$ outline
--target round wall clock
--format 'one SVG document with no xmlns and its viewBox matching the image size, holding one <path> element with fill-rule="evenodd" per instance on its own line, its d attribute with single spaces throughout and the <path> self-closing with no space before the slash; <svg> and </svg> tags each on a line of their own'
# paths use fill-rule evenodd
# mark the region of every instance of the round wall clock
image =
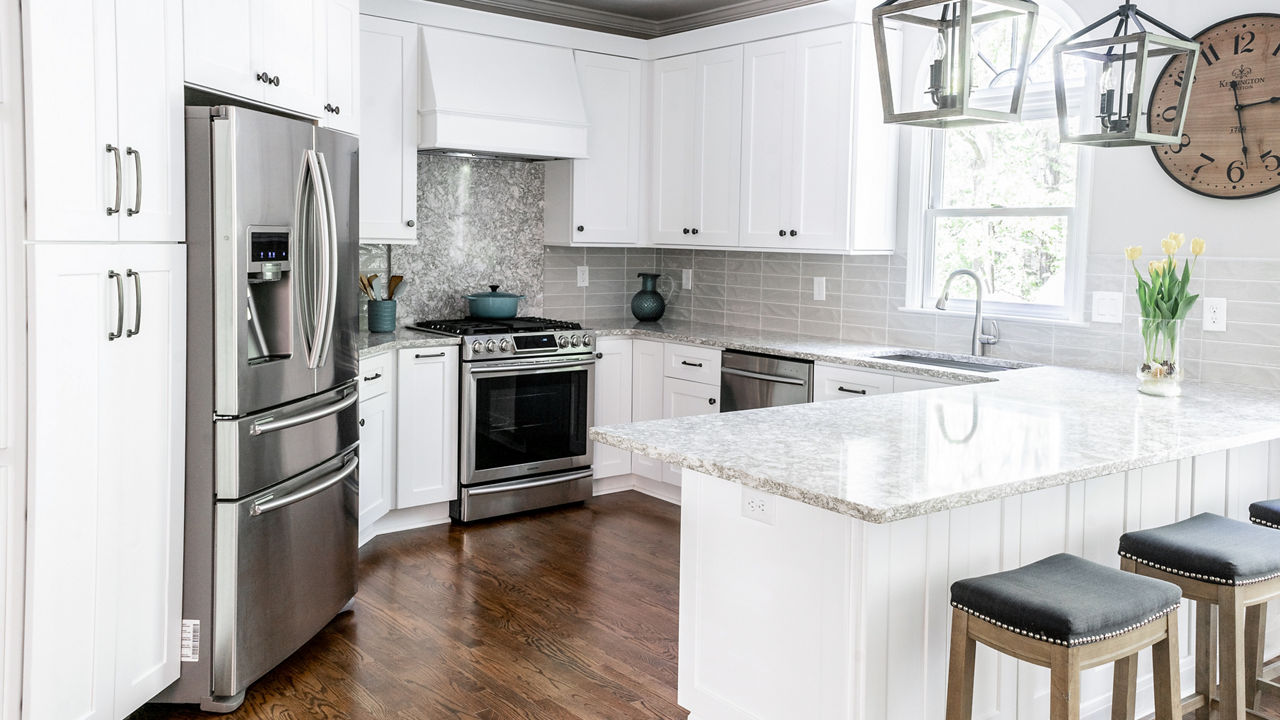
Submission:
<svg viewBox="0 0 1280 720">
<path fill-rule="evenodd" d="M 1227 199 L 1252 198 L 1280 190 L 1280 14 L 1253 14 L 1227 20 L 1212 26 L 1194 38 L 1202 45 L 1181 144 L 1153 147 L 1157 161 L 1173 179 L 1192 191 L 1211 197 Z M 1157 132 L 1170 132 L 1175 118 L 1168 114 L 1175 109 L 1185 79 L 1166 66 L 1153 92 L 1148 113 L 1150 128 Z"/>
</svg>

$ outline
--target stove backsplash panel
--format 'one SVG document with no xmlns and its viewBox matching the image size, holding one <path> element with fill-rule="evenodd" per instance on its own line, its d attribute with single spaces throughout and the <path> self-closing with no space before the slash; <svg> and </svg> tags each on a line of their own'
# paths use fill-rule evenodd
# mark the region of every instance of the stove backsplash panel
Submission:
<svg viewBox="0 0 1280 720">
<path fill-rule="evenodd" d="M 541 163 L 418 155 L 418 190 L 417 245 L 390 247 L 390 272 L 386 245 L 362 245 L 360 262 L 361 272 L 387 278 L 389 272 L 406 276 L 396 295 L 398 324 L 428 319 L 459 317 L 465 314 L 464 294 L 487 291 L 489 284 L 499 284 L 504 291 L 527 295 L 518 308 L 521 315 L 543 314 L 543 231 L 544 169 Z"/>
</svg>

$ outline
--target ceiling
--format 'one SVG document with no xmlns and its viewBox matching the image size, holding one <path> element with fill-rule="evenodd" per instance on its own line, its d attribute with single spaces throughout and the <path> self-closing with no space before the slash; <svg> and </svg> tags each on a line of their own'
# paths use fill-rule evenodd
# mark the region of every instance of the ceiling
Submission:
<svg viewBox="0 0 1280 720">
<path fill-rule="evenodd" d="M 646 39 L 668 35 L 814 3 L 822 0 L 433 0 L 445 4 L 615 34 Z"/>
</svg>

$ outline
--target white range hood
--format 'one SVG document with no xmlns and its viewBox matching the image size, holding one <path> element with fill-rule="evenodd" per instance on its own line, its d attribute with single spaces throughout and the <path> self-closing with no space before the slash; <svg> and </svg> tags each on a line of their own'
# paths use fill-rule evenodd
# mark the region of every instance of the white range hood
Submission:
<svg viewBox="0 0 1280 720">
<path fill-rule="evenodd" d="M 422 27 L 422 88 L 420 104 L 419 150 L 542 159 L 587 157 L 588 124 L 572 50 L 432 27 Z"/>
</svg>

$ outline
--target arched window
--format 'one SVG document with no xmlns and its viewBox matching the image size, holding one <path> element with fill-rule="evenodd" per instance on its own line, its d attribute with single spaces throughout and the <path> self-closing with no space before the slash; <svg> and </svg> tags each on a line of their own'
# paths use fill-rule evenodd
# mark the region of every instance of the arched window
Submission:
<svg viewBox="0 0 1280 720">
<path fill-rule="evenodd" d="M 948 275 L 956 269 L 970 269 L 982 277 L 991 314 L 1078 320 L 1083 303 L 1083 270 L 1087 252 L 1080 204 L 1088 150 L 1059 143 L 1053 86 L 1053 48 L 1072 33 L 1069 24 L 1043 5 L 1033 44 L 1022 123 L 933 131 L 918 175 L 928 181 L 916 181 L 919 226 L 911 229 L 913 278 L 908 303 L 916 307 L 932 308 Z M 974 76 L 978 94 L 1007 94 L 1017 72 L 1011 68 L 1016 51 L 1005 34 L 978 38 Z M 958 307 L 977 296 L 971 283 L 956 283 L 952 295 Z"/>
</svg>

